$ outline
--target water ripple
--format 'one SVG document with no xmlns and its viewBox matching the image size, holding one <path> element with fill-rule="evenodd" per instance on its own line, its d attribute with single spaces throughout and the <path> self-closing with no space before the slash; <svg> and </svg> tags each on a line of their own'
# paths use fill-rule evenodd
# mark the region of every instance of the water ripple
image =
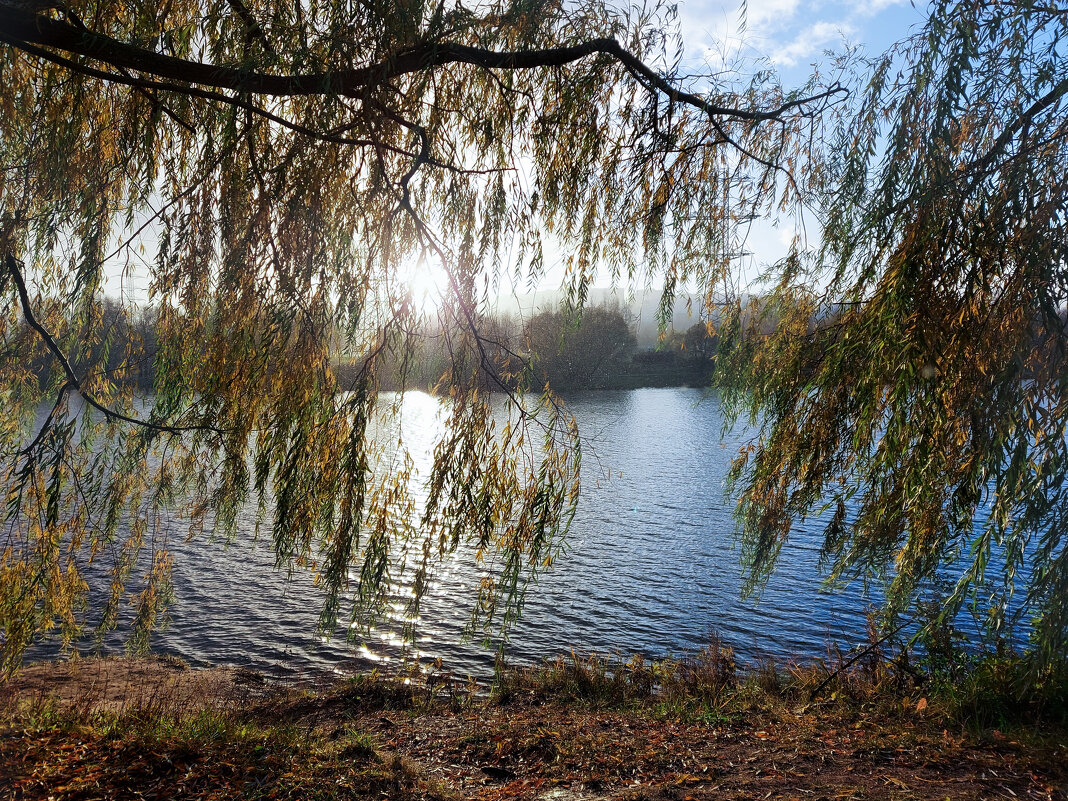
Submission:
<svg viewBox="0 0 1068 801">
<path fill-rule="evenodd" d="M 698 390 L 668 389 L 583 394 L 568 399 L 583 432 L 596 432 L 584 445 L 584 487 L 568 550 L 530 592 L 522 618 L 510 636 L 507 651 L 513 661 L 532 661 L 567 650 L 674 655 L 699 648 L 715 630 L 746 659 L 822 656 L 832 640 L 847 648 L 865 639 L 865 609 L 876 600 L 857 587 L 833 596 L 820 592 L 817 567 L 820 527 L 814 519 L 800 523 L 782 553 L 780 567 L 758 601 L 741 599 L 742 572 L 733 538 L 732 502 L 722 494 L 729 461 L 749 435 L 743 428 L 725 433 L 718 402 Z M 321 596 L 307 574 L 277 571 L 268 544 L 212 546 L 176 537 L 172 624 L 157 639 L 154 647 L 196 663 L 235 664 L 281 674 L 360 669 L 401 657 L 406 652 L 398 637 L 403 597 L 393 606 L 395 622 L 350 643 L 342 626 L 327 640 L 316 635 Z M 493 653 L 462 637 L 478 579 L 468 555 L 463 552 L 440 568 L 418 621 L 420 655 L 441 658 L 455 673 L 484 675 L 492 671 Z M 423 441 L 428 451 L 415 459 L 425 470 L 435 429 L 435 401 L 414 393 L 406 401 L 402 429 L 410 448 Z M 251 533 L 255 509 L 243 519 Z"/>
</svg>

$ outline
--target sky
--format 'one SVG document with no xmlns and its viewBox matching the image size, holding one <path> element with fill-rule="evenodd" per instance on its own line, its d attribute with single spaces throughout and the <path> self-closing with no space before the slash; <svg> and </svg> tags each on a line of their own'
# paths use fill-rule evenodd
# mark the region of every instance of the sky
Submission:
<svg viewBox="0 0 1068 801">
<path fill-rule="evenodd" d="M 731 67 L 742 72 L 761 59 L 769 59 L 787 90 L 806 84 L 815 66 L 830 64 L 829 51 L 841 51 L 850 46 L 860 46 L 862 54 L 875 57 L 916 30 L 926 18 L 924 3 L 914 5 L 907 0 L 750 0 L 743 5 L 742 0 L 677 0 L 684 51 L 681 70 L 694 76 L 718 74 Z M 756 277 L 764 267 L 785 256 L 796 232 L 793 221 L 758 220 L 750 226 L 744 249 L 751 254 L 749 263 L 743 266 L 743 283 Z M 546 242 L 546 271 L 539 288 L 550 291 L 559 287 L 564 275 L 562 252 L 555 243 Z M 500 299 L 502 308 L 518 303 L 520 307 L 541 302 L 530 299 L 522 287 Z M 638 285 L 621 289 L 624 294 L 659 295 L 659 286 L 646 287 L 640 279 Z M 804 234 L 818 237 L 818 226 L 806 216 Z M 608 287 L 607 270 L 594 281 L 596 287 Z"/>
<path fill-rule="evenodd" d="M 877 55 L 894 42 L 904 38 L 924 20 L 924 6 L 915 7 L 907 0 L 859 0 L 850 3 L 837 0 L 749 0 L 743 5 L 740 0 L 679 0 L 679 21 L 684 43 L 684 69 L 693 73 L 715 74 L 731 63 L 749 62 L 766 56 L 780 73 L 787 89 L 803 84 L 816 64 L 829 61 L 826 50 L 842 50 L 847 44 L 862 45 L 870 55 Z M 747 242 L 755 267 L 775 261 L 784 254 L 794 234 L 793 226 L 762 221 L 754 225 Z M 133 269 L 125 272 L 117 265 L 109 270 L 108 290 L 143 303 L 147 296 L 148 258 L 141 264 L 129 265 Z M 547 271 L 542 287 L 558 288 L 563 272 L 558 251 L 547 243 Z M 442 278 L 431 273 L 412 279 L 428 286 L 416 291 L 436 293 Z M 413 268 L 416 274 L 427 269 L 422 265 Z M 608 280 L 595 282 L 607 286 Z"/>
<path fill-rule="evenodd" d="M 841 51 L 850 46 L 860 46 L 861 54 L 876 58 L 892 45 L 920 29 L 926 18 L 926 4 L 899 0 L 858 0 L 849 3 L 838 0 L 748 0 L 679 0 L 679 20 L 685 49 L 683 66 L 692 73 L 714 74 L 733 64 L 746 64 L 766 57 L 778 72 L 787 90 L 803 85 L 816 67 L 828 65 L 832 60 L 829 51 Z M 793 221 L 758 220 L 750 227 L 744 248 L 752 255 L 744 270 L 748 276 L 756 276 L 764 267 L 785 256 L 796 232 Z M 818 236 L 819 226 L 806 217 L 803 235 Z"/>
<path fill-rule="evenodd" d="M 680 0 L 679 13 L 687 59 L 690 63 L 715 68 L 724 62 L 724 57 L 759 55 L 768 56 L 789 85 L 802 83 L 811 71 L 811 64 L 825 59 L 824 50 L 842 48 L 846 43 L 862 45 L 874 56 L 905 36 L 924 19 L 924 4 L 916 8 L 906 0 L 858 0 L 854 3 L 832 0 L 750 0 L 743 6 L 739 0 Z"/>
</svg>

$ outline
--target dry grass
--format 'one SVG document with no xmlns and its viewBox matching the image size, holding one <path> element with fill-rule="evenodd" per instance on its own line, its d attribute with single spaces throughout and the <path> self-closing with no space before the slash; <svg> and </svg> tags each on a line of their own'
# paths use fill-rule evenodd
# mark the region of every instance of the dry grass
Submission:
<svg viewBox="0 0 1068 801">
<path fill-rule="evenodd" d="M 53 696 L 14 681 L 3 687 L 0 737 L 0 797 L 14 799 L 213 798 L 540 799 L 547 801 L 605 798 L 670 800 L 740 798 L 1068 798 L 1068 749 L 1063 728 L 1036 717 L 1007 731 L 954 718 L 959 699 L 931 694 L 931 681 L 919 686 L 909 672 L 885 660 L 857 665 L 835 677 L 812 704 L 807 696 L 830 676 L 828 665 L 765 666 L 755 671 L 740 671 L 729 648 L 715 642 L 691 659 L 667 662 L 574 655 L 520 671 L 502 671 L 492 692 L 454 681 L 437 670 L 417 681 L 379 676 L 359 677 L 318 692 L 241 682 L 214 684 L 221 695 L 182 706 L 157 688 L 155 703 L 129 702 L 124 708 L 99 704 L 100 685 L 84 684 L 81 698 L 68 690 Z M 112 684 L 122 672 L 145 676 L 144 662 L 121 660 L 111 665 Z M 50 668 L 62 679 L 64 667 Z"/>
</svg>

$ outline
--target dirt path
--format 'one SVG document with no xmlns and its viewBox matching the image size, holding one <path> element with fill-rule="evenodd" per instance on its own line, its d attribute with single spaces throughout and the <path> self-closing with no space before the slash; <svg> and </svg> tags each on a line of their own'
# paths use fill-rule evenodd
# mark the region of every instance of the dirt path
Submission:
<svg viewBox="0 0 1068 801">
<path fill-rule="evenodd" d="M 226 798 L 249 793 L 252 780 L 257 798 L 304 798 L 316 787 L 315 797 L 495 801 L 695 801 L 707 799 L 1068 799 L 1068 743 L 1038 736 L 1025 743 L 991 730 L 979 736 L 948 730 L 928 711 L 903 706 L 892 714 L 869 705 L 830 704 L 801 711 L 781 705 L 692 720 L 659 713 L 653 706 L 621 710 L 518 698 L 505 705 L 481 698 L 421 703 L 411 689 L 352 683 L 317 694 L 272 688 L 246 672 L 221 669 L 203 671 L 160 660 L 85 660 L 73 666 L 35 665 L 0 689 L 10 700 L 50 697 L 74 710 L 220 709 L 261 726 L 300 733 L 293 751 L 263 747 L 264 757 L 235 741 L 189 744 L 131 738 L 121 741 L 122 762 L 115 762 L 115 735 L 76 730 L 80 761 L 59 762 L 58 751 L 75 747 L 69 733 L 0 726 L 0 768 L 6 765 L 19 792 L 2 798 L 32 799 L 159 798 Z M 346 793 L 324 790 L 335 778 Z M 54 788 L 82 788 L 65 794 Z"/>
<path fill-rule="evenodd" d="M 704 723 L 553 706 L 485 708 L 463 713 L 414 717 L 393 713 L 352 721 L 375 734 L 382 746 L 416 761 L 426 772 L 464 797 L 481 799 L 540 798 L 562 788 L 585 797 L 682 801 L 686 799 L 781 798 L 815 799 L 852 798 L 1066 798 L 1068 758 L 1058 769 L 1048 754 L 1038 755 L 1007 739 L 980 744 L 932 728 L 928 723 L 887 725 L 868 720 L 827 719 L 819 715 L 792 717 L 770 716 L 757 720 Z"/>
</svg>

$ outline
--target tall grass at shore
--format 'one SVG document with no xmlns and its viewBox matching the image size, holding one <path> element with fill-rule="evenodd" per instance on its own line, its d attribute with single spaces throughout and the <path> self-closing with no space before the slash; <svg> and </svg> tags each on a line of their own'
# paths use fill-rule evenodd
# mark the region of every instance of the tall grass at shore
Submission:
<svg viewBox="0 0 1068 801">
<path fill-rule="evenodd" d="M 824 660 L 778 663 L 766 659 L 753 666 L 740 667 L 731 648 L 714 636 L 708 645 L 689 657 L 656 661 L 643 658 L 570 653 L 531 667 L 499 668 L 491 695 L 499 704 L 521 699 L 536 702 L 577 702 L 602 707 L 643 707 L 661 714 L 681 716 L 736 715 L 781 705 L 800 712 L 819 706 L 862 706 L 889 714 L 910 707 L 975 732 L 987 729 L 1009 730 L 1046 727 L 1061 732 L 1068 730 L 1068 667 L 1049 667 L 1037 679 L 1030 661 L 1011 651 L 963 658 L 953 672 L 940 670 L 927 658 L 906 649 L 871 648 L 860 660 L 833 649 Z"/>
</svg>

